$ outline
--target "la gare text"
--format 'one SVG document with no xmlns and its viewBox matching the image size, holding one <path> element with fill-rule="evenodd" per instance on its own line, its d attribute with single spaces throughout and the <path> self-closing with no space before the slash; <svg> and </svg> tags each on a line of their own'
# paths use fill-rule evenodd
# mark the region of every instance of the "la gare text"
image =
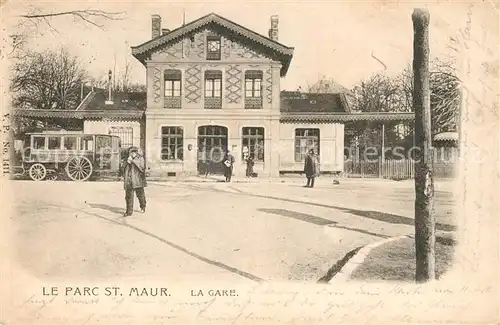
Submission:
<svg viewBox="0 0 500 325">
<path fill-rule="evenodd" d="M 76 287 L 69 286 L 65 287 L 42 287 L 42 292 L 43 296 L 56 296 L 60 295 L 71 296 L 85 296 L 89 297 L 94 296 L 121 296 L 144 297 L 167 297 L 171 296 L 169 289 L 162 287 L 132 287 L 124 290 L 119 287 L 112 286 L 108 287 Z M 190 296 L 195 297 L 201 297 L 205 296 L 216 297 L 234 297 L 238 296 L 236 290 L 232 289 L 206 289 L 202 290 L 198 289 L 190 289 Z"/>
</svg>

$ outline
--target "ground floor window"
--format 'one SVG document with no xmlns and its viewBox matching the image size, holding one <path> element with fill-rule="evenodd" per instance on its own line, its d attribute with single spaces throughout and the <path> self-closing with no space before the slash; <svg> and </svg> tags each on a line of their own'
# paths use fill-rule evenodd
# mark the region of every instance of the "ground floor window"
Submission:
<svg viewBox="0 0 500 325">
<path fill-rule="evenodd" d="M 125 149 L 129 148 L 129 147 L 133 146 L 133 127 L 123 126 L 111 126 L 109 129 L 109 134 L 112 135 L 117 136 L 120 138 L 121 142 L 121 147 Z"/>
<path fill-rule="evenodd" d="M 264 127 L 243 127 L 242 132 L 242 158 L 245 160 L 249 155 L 253 155 L 254 161 L 264 161 Z"/>
<path fill-rule="evenodd" d="M 314 129 L 310 128 L 306 129 L 299 128 L 295 130 L 295 162 L 303 162 L 307 153 L 311 149 L 315 149 L 315 153 L 319 155 L 320 141 L 320 133 L 319 129 Z"/>
<path fill-rule="evenodd" d="M 161 160 L 183 160 L 183 131 L 182 127 L 164 126 L 161 129 Z"/>
</svg>

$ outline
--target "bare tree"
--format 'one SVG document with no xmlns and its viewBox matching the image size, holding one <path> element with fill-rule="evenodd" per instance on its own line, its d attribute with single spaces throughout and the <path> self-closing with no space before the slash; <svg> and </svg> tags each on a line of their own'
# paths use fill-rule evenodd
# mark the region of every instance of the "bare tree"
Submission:
<svg viewBox="0 0 500 325">
<path fill-rule="evenodd" d="M 456 75 L 456 71 L 453 62 L 447 61 L 435 60 L 432 65 L 432 69 L 430 75 L 431 106 L 432 126 L 432 134 L 434 135 L 441 132 L 453 131 L 457 131 L 458 120 L 459 116 L 460 94 L 460 82 Z"/>
<path fill-rule="evenodd" d="M 107 74 L 99 78 L 97 77 L 89 77 L 88 80 L 91 87 L 101 89 L 106 89 L 108 86 L 108 78 Z"/>
<path fill-rule="evenodd" d="M 369 113 L 398 112 L 409 112 L 412 108 L 412 98 L 411 93 L 413 90 L 411 79 L 411 74 L 406 70 L 400 75 L 394 76 L 390 76 L 382 72 L 374 74 L 369 78 L 361 81 L 353 90 L 354 98 L 353 105 L 353 111 Z M 349 123 L 350 134 L 344 138 L 349 142 L 345 144 L 350 145 L 355 142 L 361 151 L 369 147 L 379 147 L 382 143 L 382 135 L 384 138 L 384 145 L 388 147 L 402 146 L 405 147 L 411 146 L 411 129 L 407 123 L 396 121 L 387 121 L 383 123 L 379 122 L 361 121 Z M 382 133 L 382 124 L 385 126 Z M 390 157 L 389 152 L 385 157 Z"/>
<path fill-rule="evenodd" d="M 444 59 L 436 58 L 430 62 L 430 92 L 432 125 L 432 135 L 442 132 L 451 131 L 456 131 L 458 123 L 460 94 L 460 81 L 456 74 L 455 62 L 451 59 Z M 412 111 L 412 96 L 413 84 L 412 79 L 413 73 L 411 67 L 407 67 L 398 78 L 401 85 L 402 97 L 406 111 Z"/>
<path fill-rule="evenodd" d="M 58 51 L 28 52 L 25 59 L 14 64 L 12 71 L 10 89 L 12 93 L 14 106 L 21 107 L 39 109 L 70 109 L 76 107 L 80 99 L 80 88 L 86 76 L 86 72 L 82 67 L 77 57 L 70 55 L 67 50 L 63 49 Z"/>
<path fill-rule="evenodd" d="M 123 91 L 124 92 L 128 92 L 130 87 L 131 79 L 132 68 L 130 62 L 126 59 L 125 65 L 123 71 L 121 71 L 119 76 L 118 77 L 118 85 L 115 85 L 115 90 Z"/>
<path fill-rule="evenodd" d="M 362 80 L 356 92 L 356 103 L 355 101 L 356 110 L 363 112 L 394 112 L 401 111 L 401 96 L 399 83 L 394 79 L 382 73 L 378 73 L 366 80 Z"/>
<path fill-rule="evenodd" d="M 140 92 L 144 93 L 148 90 L 147 89 L 145 84 L 137 83 L 133 83 L 135 84 L 130 84 L 128 88 L 128 92 L 135 93 L 140 93 Z"/>
<path fill-rule="evenodd" d="M 121 20 L 126 12 L 112 12 L 101 10 L 90 9 L 55 12 L 44 12 L 38 8 L 34 8 L 28 13 L 20 16 L 21 19 L 26 20 L 38 26 L 45 23 L 50 28 L 56 30 L 51 23 L 51 20 L 55 18 L 68 17 L 73 18 L 76 22 L 80 21 L 86 24 L 103 29 L 104 27 L 103 21 L 110 20 Z"/>
<path fill-rule="evenodd" d="M 24 59 L 26 54 L 25 46 L 30 38 L 43 34 L 43 30 L 48 30 L 55 33 L 60 34 L 60 30 L 55 26 L 54 21 L 58 21 L 67 18 L 72 18 L 74 23 L 79 23 L 105 30 L 105 21 L 122 20 L 126 12 L 112 12 L 101 10 L 89 9 L 66 11 L 60 11 L 46 12 L 37 7 L 31 7 L 26 14 L 18 16 L 19 20 L 15 26 L 11 26 L 13 29 L 8 37 L 4 37 L 2 41 L 6 44 L 5 49 L 0 49 L 0 57 L 6 56 L 10 59 Z"/>
</svg>

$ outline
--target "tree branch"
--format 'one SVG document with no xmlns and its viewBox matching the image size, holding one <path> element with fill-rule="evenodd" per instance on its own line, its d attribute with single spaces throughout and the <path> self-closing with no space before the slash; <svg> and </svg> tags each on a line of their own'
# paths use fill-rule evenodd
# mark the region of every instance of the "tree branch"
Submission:
<svg viewBox="0 0 500 325">
<path fill-rule="evenodd" d="M 109 12 L 101 10 L 95 10 L 89 9 L 87 10 L 79 10 L 59 12 L 49 13 L 41 13 L 21 15 L 20 17 L 28 20 L 33 21 L 42 20 L 47 23 L 52 30 L 56 30 L 50 25 L 49 19 L 52 18 L 66 16 L 72 16 L 80 19 L 89 24 L 99 28 L 103 28 L 103 25 L 99 23 L 95 20 L 100 18 L 108 20 L 121 20 L 124 18 L 120 16 L 126 13 L 124 12 Z"/>
</svg>

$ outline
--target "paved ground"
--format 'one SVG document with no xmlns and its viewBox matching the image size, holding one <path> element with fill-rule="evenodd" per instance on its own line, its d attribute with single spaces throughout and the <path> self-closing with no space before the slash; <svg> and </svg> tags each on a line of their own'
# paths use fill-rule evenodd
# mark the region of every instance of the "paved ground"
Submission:
<svg viewBox="0 0 500 325">
<path fill-rule="evenodd" d="M 16 248 L 18 261 L 26 271 L 41 279 L 64 277 L 68 279 L 111 279 L 117 277 L 146 277 L 150 279 L 187 280 L 200 280 L 207 279 L 228 281 L 295 280 L 314 282 L 321 278 L 333 264 L 352 249 L 384 238 L 413 232 L 413 183 L 409 181 L 400 182 L 377 180 L 347 180 L 338 185 L 331 185 L 331 179 L 319 178 L 315 189 L 301 188 L 302 180 L 236 182 L 232 183 L 206 182 L 201 183 L 187 182 L 150 182 L 147 189 L 148 207 L 146 214 L 135 213 L 132 217 L 122 218 L 124 198 L 121 182 L 54 182 L 12 181 L 15 194 L 14 205 L 19 213 L 11 217 L 16 229 Z M 453 230 L 451 186 L 449 182 L 438 183 L 436 209 L 440 230 Z"/>
</svg>

